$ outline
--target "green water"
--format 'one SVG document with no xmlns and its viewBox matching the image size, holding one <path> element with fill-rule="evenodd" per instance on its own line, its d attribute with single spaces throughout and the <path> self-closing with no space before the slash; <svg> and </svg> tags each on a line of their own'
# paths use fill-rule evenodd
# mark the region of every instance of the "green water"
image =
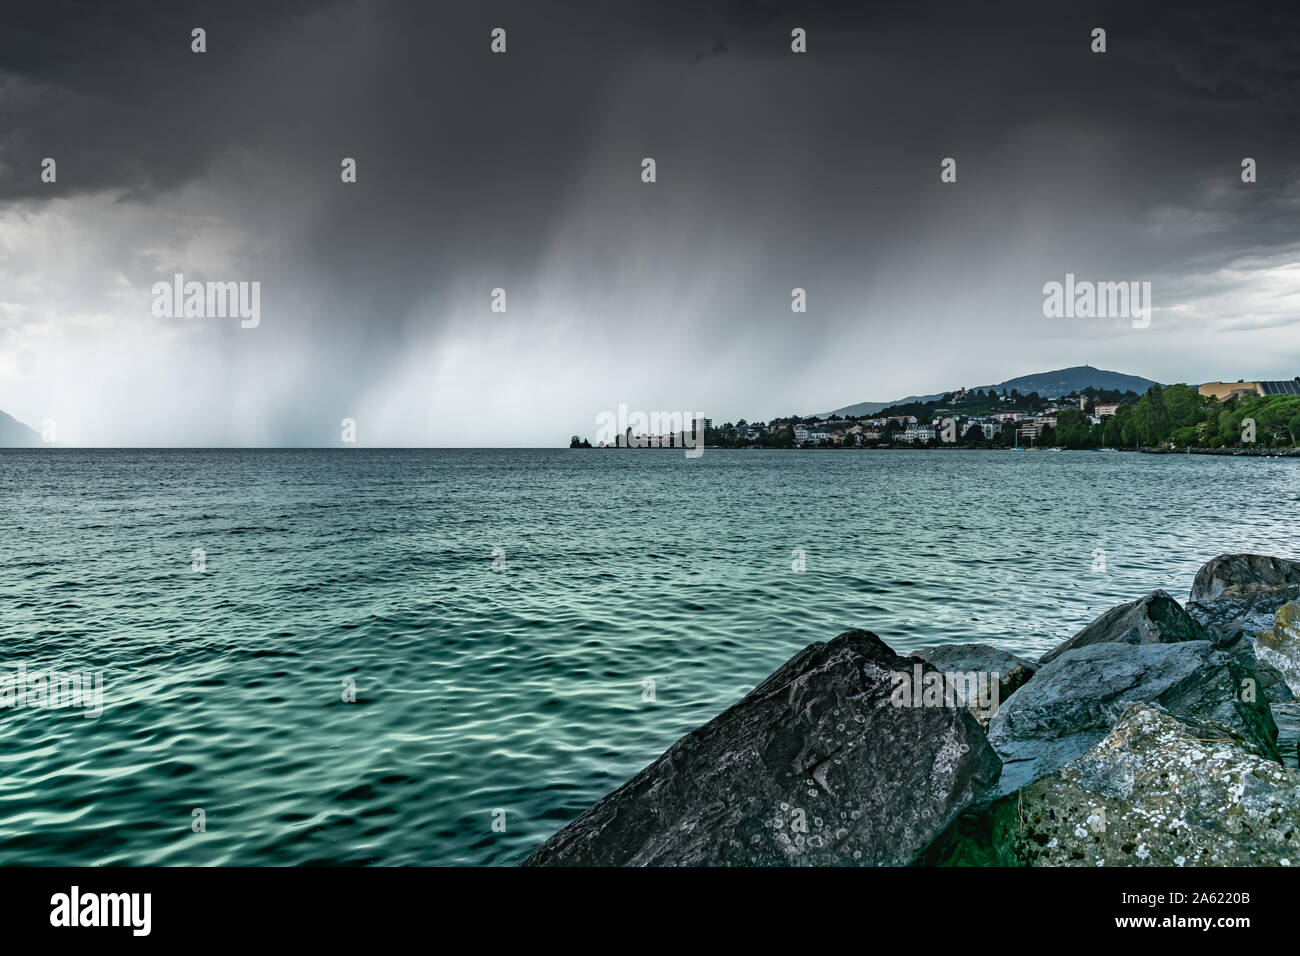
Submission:
<svg viewBox="0 0 1300 956">
<path fill-rule="evenodd" d="M 854 626 L 873 630 L 900 652 L 947 641 L 985 641 L 1031 655 L 1054 645 L 1108 607 L 1162 586 L 1182 600 L 1198 566 L 1221 551 L 1250 550 L 1294 556 L 1300 461 L 1086 453 L 709 451 L 697 461 L 671 451 L 142 451 L 0 450 L 0 672 L 103 672 L 104 711 L 12 705 L 0 711 L 0 864 L 511 864 L 690 730 L 726 707 L 802 646 Z"/>
</svg>

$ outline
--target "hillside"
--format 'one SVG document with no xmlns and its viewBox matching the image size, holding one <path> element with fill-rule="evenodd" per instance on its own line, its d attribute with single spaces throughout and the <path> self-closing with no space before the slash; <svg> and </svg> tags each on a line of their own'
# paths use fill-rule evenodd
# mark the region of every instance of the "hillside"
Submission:
<svg viewBox="0 0 1300 956">
<path fill-rule="evenodd" d="M 880 402 L 862 402 L 819 415 L 823 418 L 833 415 L 850 418 L 873 415 L 885 408 L 903 404 L 924 403 L 938 400 L 942 394 L 909 396 L 895 401 Z"/>
<path fill-rule="evenodd" d="M 18 421 L 3 411 L 0 411 L 0 447 L 29 447 L 41 444 L 40 435 L 37 431 Z"/>
<path fill-rule="evenodd" d="M 1004 391 L 1016 390 L 1022 394 L 1036 392 L 1044 398 L 1053 398 L 1090 387 L 1101 390 L 1132 391 L 1143 395 L 1155 382 L 1146 378 L 1084 365 L 1021 376 L 993 385 L 978 385 L 969 389 Z M 941 394 L 917 395 L 886 402 L 861 402 L 824 413 L 819 417 L 834 415 L 850 418 L 874 414 L 887 407 L 928 403 L 942 398 Z M 954 390 L 961 385 L 954 385 Z"/>
<path fill-rule="evenodd" d="M 991 388 L 999 392 L 1015 389 L 1022 394 L 1036 392 L 1044 398 L 1054 398 L 1090 387 L 1100 390 L 1133 391 L 1140 395 L 1145 393 L 1156 382 L 1145 378 L 1085 365 L 1017 377 L 995 385 L 983 385 L 974 387 L 986 391 Z"/>
</svg>

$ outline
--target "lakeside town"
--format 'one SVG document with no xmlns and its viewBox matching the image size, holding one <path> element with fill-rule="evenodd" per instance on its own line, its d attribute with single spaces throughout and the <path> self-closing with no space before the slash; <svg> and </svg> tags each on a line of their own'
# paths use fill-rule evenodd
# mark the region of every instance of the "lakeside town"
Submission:
<svg viewBox="0 0 1300 956">
<path fill-rule="evenodd" d="M 1295 449 L 1300 441 L 1300 376 L 1290 380 L 1209 382 L 1197 386 L 1153 384 L 1143 393 L 1086 387 L 1052 398 L 1011 389 L 957 389 L 933 401 L 898 404 L 867 416 L 791 416 L 763 421 L 740 420 L 716 425 L 711 418 L 700 416 L 657 434 L 625 428 L 613 441 L 592 442 L 574 435 L 569 447 L 634 448 L 698 447 L 701 434 L 706 448 L 821 448 L 970 447 L 974 448 L 1187 451 Z"/>
</svg>

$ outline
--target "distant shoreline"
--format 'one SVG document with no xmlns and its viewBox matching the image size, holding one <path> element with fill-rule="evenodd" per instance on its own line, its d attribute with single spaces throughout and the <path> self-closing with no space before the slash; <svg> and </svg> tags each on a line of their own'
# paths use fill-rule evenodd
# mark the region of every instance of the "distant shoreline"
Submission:
<svg viewBox="0 0 1300 956">
<path fill-rule="evenodd" d="M 844 447 L 833 445 L 824 445 L 808 447 L 793 447 L 704 445 L 705 450 L 746 451 L 776 451 L 841 452 L 901 451 L 914 452 L 931 451 L 954 452 L 988 451 L 1001 452 L 1023 451 L 1044 452 L 1075 451 L 1085 453 L 1112 453 L 1117 452 L 1162 455 L 1192 455 L 1277 458 L 1282 457 L 1300 457 L 1300 448 L 1184 448 L 1176 449 L 1155 447 L 1094 449 L 1069 449 L 1055 446 L 989 447 L 952 443 L 951 444 L 917 445 L 902 444 L 870 447 Z M 570 450 L 629 451 L 663 451 L 680 453 L 684 449 L 667 446 L 636 448 L 613 446 L 589 446 Z"/>
</svg>

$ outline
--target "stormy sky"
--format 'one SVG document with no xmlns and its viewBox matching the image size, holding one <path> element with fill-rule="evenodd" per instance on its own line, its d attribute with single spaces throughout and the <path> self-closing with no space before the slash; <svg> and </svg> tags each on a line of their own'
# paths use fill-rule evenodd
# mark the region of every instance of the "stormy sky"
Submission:
<svg viewBox="0 0 1300 956">
<path fill-rule="evenodd" d="M 572 433 L 594 436 L 596 415 L 616 408 L 703 411 L 718 421 L 812 412 L 1085 363 L 1166 381 L 1295 377 L 1300 366 L 1300 14 L 1251 5 L 593 2 L 10 3 L 0 17 L 0 408 L 33 425 L 54 419 L 62 445 L 338 445 L 342 418 L 354 418 L 362 445 L 516 446 L 565 444 Z M 1149 329 L 1122 319 L 1045 318 L 1043 286 L 1070 273 L 1085 281 L 1151 281 L 1154 309 Z M 245 329 L 236 318 L 156 317 L 152 285 L 180 272 L 190 281 L 259 281 L 260 325 Z M 790 51 L 792 28 L 807 29 L 807 54 Z M 357 159 L 357 183 L 340 182 L 342 158 Z M 957 159 L 957 183 L 939 181 L 944 157 Z M 1258 182 L 1241 183 L 1242 158 L 1257 160 Z M 807 312 L 790 311 L 792 288 L 807 289 Z M 1092 28 L 1107 30 L 1105 54 L 1090 52 Z M 506 29 L 507 53 L 490 51 L 493 28 Z M 657 182 L 641 182 L 642 158 L 655 158 Z M 207 53 L 191 52 L 192 28 L 205 29 Z M 55 183 L 40 179 L 46 156 L 57 160 Z M 506 290 L 506 312 L 491 311 L 494 288 Z"/>
</svg>

